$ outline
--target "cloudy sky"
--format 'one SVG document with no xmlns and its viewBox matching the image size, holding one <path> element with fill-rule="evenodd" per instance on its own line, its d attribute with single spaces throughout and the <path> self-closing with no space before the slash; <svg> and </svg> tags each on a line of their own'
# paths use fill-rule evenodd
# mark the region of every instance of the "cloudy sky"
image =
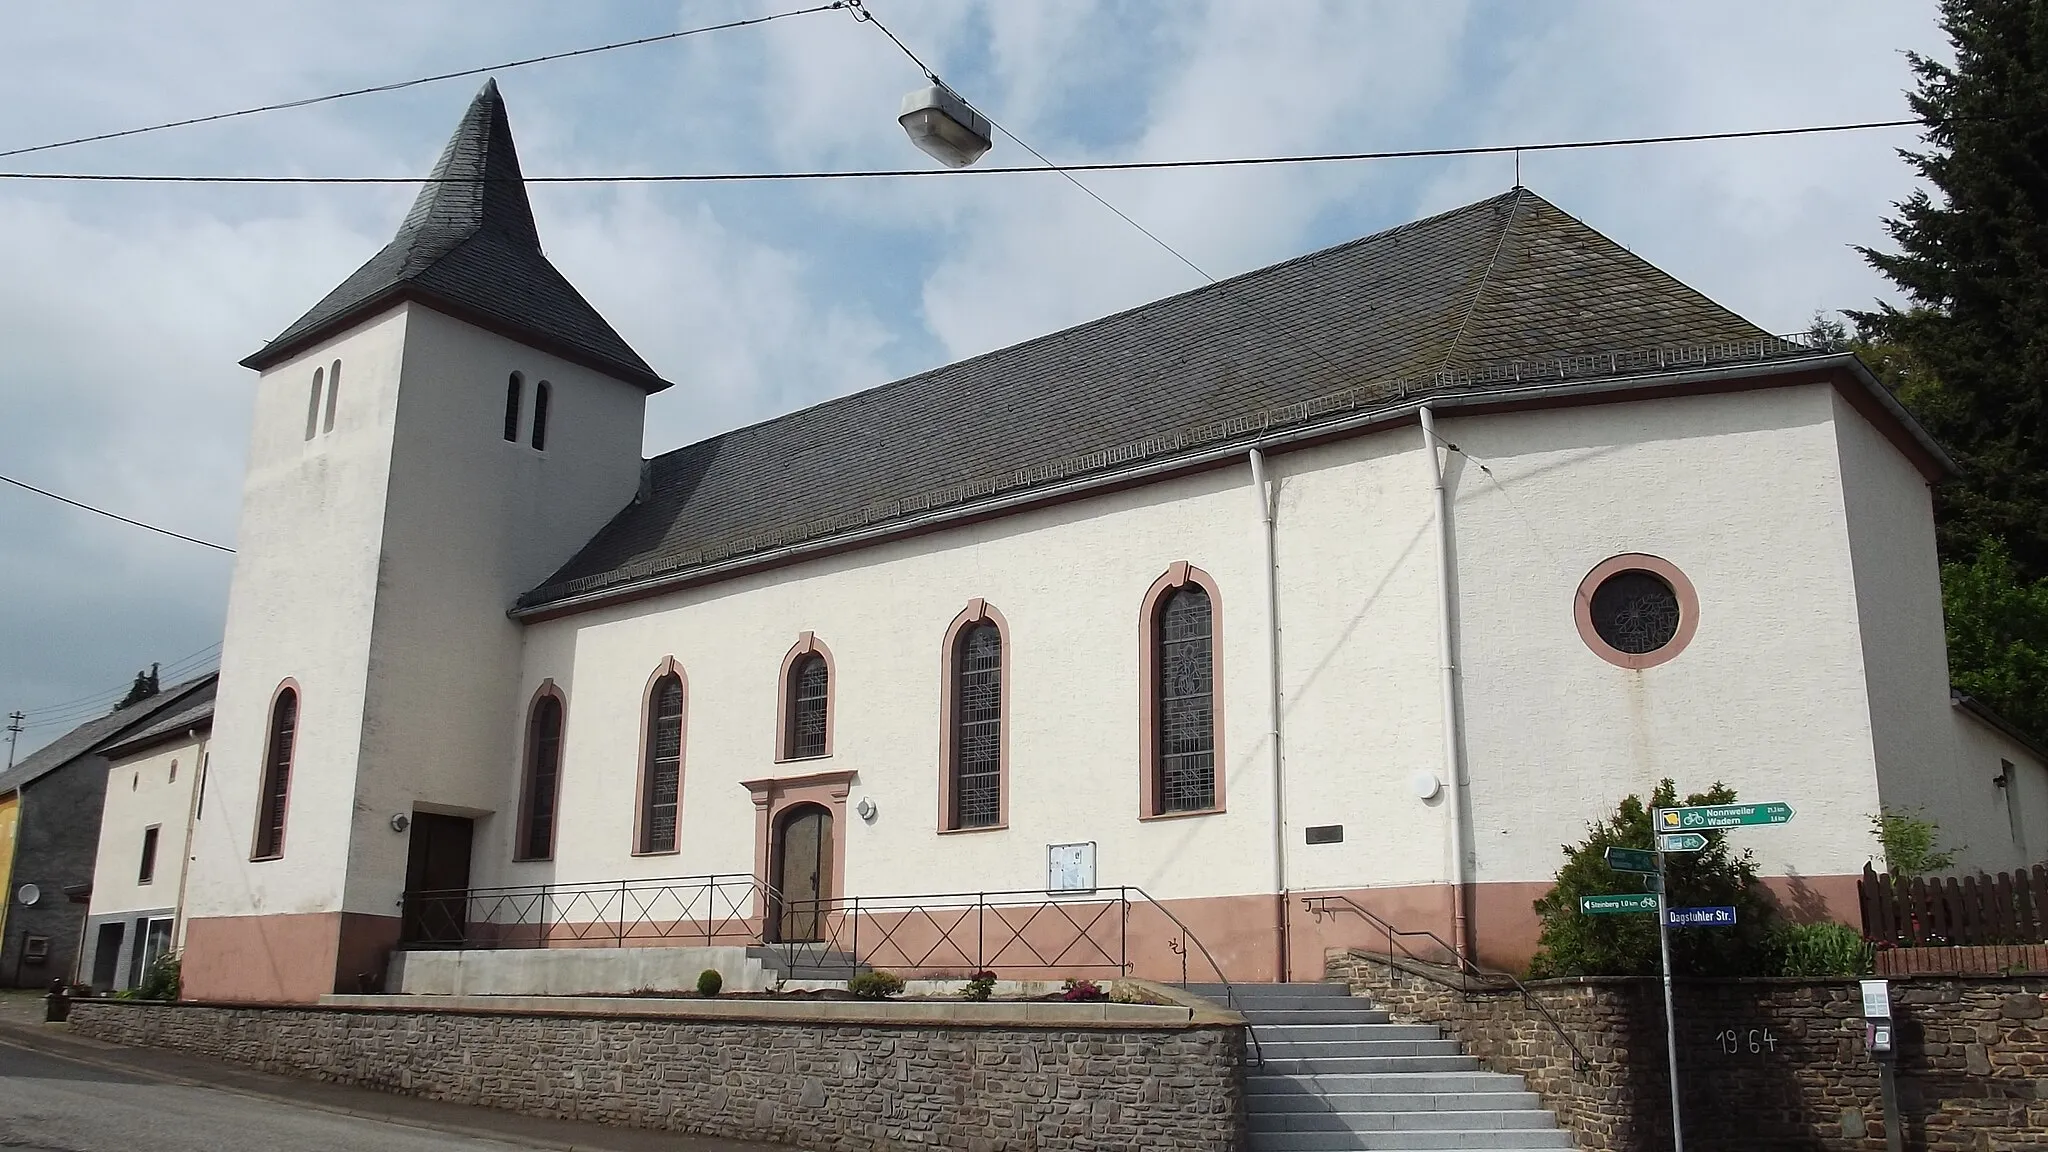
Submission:
<svg viewBox="0 0 2048 1152">
<path fill-rule="evenodd" d="M 1905 49 L 1942 53 L 1931 0 L 1323 0 L 870 0 L 870 7 L 954 86 L 1055 161 L 1158 159 L 1533 142 L 1888 119 L 1904 116 Z M 1195 286 L 1196 274 L 1056 176 L 981 176 L 917 181 L 535 188 L 534 207 L 550 256 L 657 370 L 680 384 L 651 402 L 648 453 Z M 222 544 L 234 543 L 253 375 L 236 365 L 388 240 L 414 191 L 403 187 L 96 186 L 0 180 L 0 473 Z M 112 1 L 0 8 L 0 150 L 803 7 L 807 0 L 557 3 L 528 0 L 351 0 L 347 3 Z M 833 12 L 498 73 L 528 175 L 887 168 L 925 165 L 893 123 L 899 98 L 922 78 L 875 29 Z M 1893 150 L 1913 136 L 1891 132 L 1525 156 L 1525 184 L 1771 331 L 1800 330 L 1816 310 L 1861 306 L 1885 291 L 1851 246 L 1882 243 L 1881 215 L 1912 186 Z M 219 638 L 232 559 L 0 486 L 0 711 L 29 710 L 23 752 L 100 709 L 149 661 L 204 666 Z M 1213 275 L 1236 273 L 1500 192 L 1513 183 L 1510 159 L 1472 159 L 1090 176 L 1090 185 Z M 0 160 L 0 171 L 421 176 L 480 82 L 465 78 L 294 110 Z M 985 164 L 1029 161 L 1004 142 Z"/>
</svg>

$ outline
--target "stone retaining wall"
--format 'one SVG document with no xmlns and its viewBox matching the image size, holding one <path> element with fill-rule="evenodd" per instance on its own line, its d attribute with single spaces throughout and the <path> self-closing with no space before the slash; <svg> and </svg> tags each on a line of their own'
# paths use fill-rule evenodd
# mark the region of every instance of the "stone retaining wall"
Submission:
<svg viewBox="0 0 2048 1152">
<path fill-rule="evenodd" d="M 110 1042 L 171 1048 L 271 1071 L 537 1115 L 788 1144 L 833 1152 L 958 1149 L 968 1152 L 1132 1152 L 1137 1149 L 1237 1152 L 1244 1146 L 1241 1027 L 1189 1022 L 1183 1026 L 902 1024 L 766 1021 L 633 1014 L 630 1006 L 600 1015 L 471 1010 L 176 1004 L 86 1000 L 72 1005 L 71 1030 Z"/>
<path fill-rule="evenodd" d="M 1878 1068 L 1865 1051 L 1860 997 L 1856 981 L 1729 980 L 1680 982 L 1676 991 L 1686 1144 L 1690 1152 L 1773 1150 L 1883 1152 L 1885 1145 Z M 1602 979 L 1535 982 L 1529 990 L 1585 1054 L 1585 1067 L 1575 1068 L 1571 1048 L 1514 989 L 1445 987 L 1445 970 L 1351 953 L 1332 953 L 1329 972 L 1401 1019 L 1441 1024 L 1493 1069 L 1524 1075 L 1585 1152 L 1662 1152 L 1670 1147 L 1669 1086 L 1661 989 L 1654 979 Z M 1907 1149 L 1934 1152 L 1993 1152 L 2048 1148 L 2048 979 L 1946 978 L 1893 982 L 1892 994 L 1899 1035 L 1898 1077 Z"/>
</svg>

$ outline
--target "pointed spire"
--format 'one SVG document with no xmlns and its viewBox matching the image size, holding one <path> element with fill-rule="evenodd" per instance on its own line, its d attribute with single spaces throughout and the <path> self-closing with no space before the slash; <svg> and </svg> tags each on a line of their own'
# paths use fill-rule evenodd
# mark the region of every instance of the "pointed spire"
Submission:
<svg viewBox="0 0 2048 1152">
<path fill-rule="evenodd" d="M 399 239 L 453 235 L 466 236 L 485 229 L 501 232 L 509 239 L 538 250 L 539 240 L 504 104 L 494 80 L 486 80 L 451 137 L 399 230 Z"/>
</svg>

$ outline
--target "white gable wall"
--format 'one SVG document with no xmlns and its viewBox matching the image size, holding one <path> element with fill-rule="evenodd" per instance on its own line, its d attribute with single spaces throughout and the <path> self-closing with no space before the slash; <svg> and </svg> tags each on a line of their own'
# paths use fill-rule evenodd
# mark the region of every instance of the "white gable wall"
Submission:
<svg viewBox="0 0 2048 1152">
<path fill-rule="evenodd" d="M 2038 753 L 1959 705 L 1951 709 L 1956 744 L 1948 794 L 1939 808 L 1928 812 L 1939 817 L 1942 845 L 1957 852 L 1957 871 L 2007 872 L 2048 861 L 2048 765 Z M 2012 766 L 2007 787 L 2001 788 L 1994 782 L 2009 762 Z"/>
<path fill-rule="evenodd" d="M 180 737 L 111 763 L 101 819 L 89 914 L 92 918 L 177 907 L 196 781 L 200 775 L 206 737 Z M 147 827 L 159 828 L 153 877 L 147 884 L 139 880 L 142 847 Z"/>
</svg>

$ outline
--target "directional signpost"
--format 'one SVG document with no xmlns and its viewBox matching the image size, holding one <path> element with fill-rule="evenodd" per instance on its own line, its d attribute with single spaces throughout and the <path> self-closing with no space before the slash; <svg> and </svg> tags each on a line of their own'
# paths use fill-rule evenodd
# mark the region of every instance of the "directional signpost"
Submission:
<svg viewBox="0 0 2048 1152">
<path fill-rule="evenodd" d="M 1658 910 L 1660 897 L 1654 893 L 1626 894 L 1582 896 L 1580 900 L 1582 913 L 1597 915 L 1605 914 L 1652 913 Z"/>
<path fill-rule="evenodd" d="M 1708 846 L 1707 830 L 1786 824 L 1795 813 L 1788 803 L 1695 806 L 1652 810 L 1652 827 L 1657 836 L 1656 852 L 1609 848 L 1605 860 L 1617 871 L 1639 871 L 1632 866 L 1650 857 L 1655 869 L 1649 894 L 1581 897 L 1581 911 L 1587 915 L 1653 910 L 1657 913 L 1667 1027 L 1667 1051 L 1669 1060 L 1674 1152 L 1684 1152 L 1669 937 L 1672 927 L 1724 927 L 1736 924 L 1735 907 L 1668 908 L 1664 871 L 1667 854 L 1699 852 Z"/>
<path fill-rule="evenodd" d="M 1659 871 L 1657 853 L 1653 851 L 1610 846 L 1605 851 L 1605 861 L 1610 868 L 1616 871 L 1643 873 L 1655 873 Z"/>
<path fill-rule="evenodd" d="M 1790 804 L 1770 803 L 1751 805 L 1740 804 L 1656 809 L 1655 826 L 1660 833 L 1760 825 L 1777 825 L 1788 823 L 1795 813 Z"/>
</svg>

